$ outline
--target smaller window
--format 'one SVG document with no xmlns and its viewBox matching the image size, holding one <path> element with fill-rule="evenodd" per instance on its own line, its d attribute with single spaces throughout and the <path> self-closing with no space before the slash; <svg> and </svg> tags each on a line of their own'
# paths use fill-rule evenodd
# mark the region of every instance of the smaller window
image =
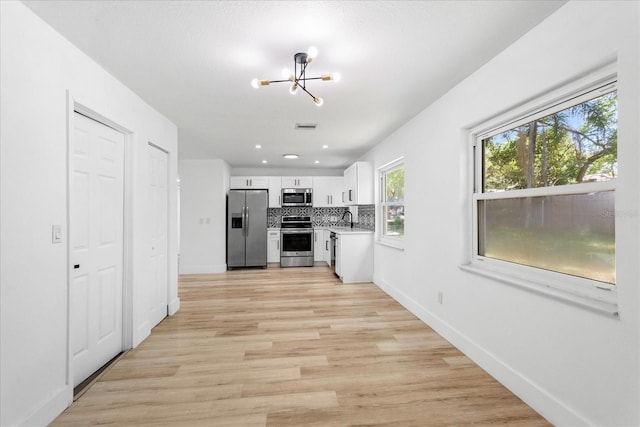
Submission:
<svg viewBox="0 0 640 427">
<path fill-rule="evenodd" d="M 404 163 L 403 158 L 400 158 L 380 168 L 379 167 L 380 190 L 380 216 L 381 220 L 380 235 L 380 240 L 399 243 L 404 237 L 404 224 L 405 216 L 404 193 Z"/>
</svg>

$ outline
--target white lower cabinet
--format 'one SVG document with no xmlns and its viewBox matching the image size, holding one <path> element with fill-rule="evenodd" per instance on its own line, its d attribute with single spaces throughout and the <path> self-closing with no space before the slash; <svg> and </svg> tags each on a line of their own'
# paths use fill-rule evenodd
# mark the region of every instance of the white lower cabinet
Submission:
<svg viewBox="0 0 640 427">
<path fill-rule="evenodd" d="M 324 261 L 324 229 L 314 229 L 314 262 L 320 262 Z"/>
<path fill-rule="evenodd" d="M 280 229 L 268 229 L 267 234 L 267 263 L 280 263 Z"/>
<path fill-rule="evenodd" d="M 336 244 L 336 273 L 344 283 L 349 283 L 368 282 L 372 281 L 373 269 L 373 233 L 338 233 Z"/>
<path fill-rule="evenodd" d="M 323 258 L 323 259 L 327 264 L 330 268 L 331 266 L 331 246 L 332 242 L 330 238 L 331 234 L 331 231 L 325 229 L 323 234 L 324 236 Z"/>
</svg>

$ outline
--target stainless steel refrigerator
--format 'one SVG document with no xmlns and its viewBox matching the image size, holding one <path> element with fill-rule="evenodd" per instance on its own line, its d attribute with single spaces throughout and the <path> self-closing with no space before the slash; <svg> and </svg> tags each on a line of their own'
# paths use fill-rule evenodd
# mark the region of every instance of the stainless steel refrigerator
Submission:
<svg viewBox="0 0 640 427">
<path fill-rule="evenodd" d="M 227 268 L 267 266 L 267 218 L 268 194 L 266 190 L 230 190 L 228 195 L 227 212 Z"/>
</svg>

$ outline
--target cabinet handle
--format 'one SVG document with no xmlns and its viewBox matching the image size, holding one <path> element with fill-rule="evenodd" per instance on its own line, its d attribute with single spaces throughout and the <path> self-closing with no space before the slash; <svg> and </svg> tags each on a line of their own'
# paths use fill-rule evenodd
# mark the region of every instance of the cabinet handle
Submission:
<svg viewBox="0 0 640 427">
<path fill-rule="evenodd" d="M 333 195 L 330 195 L 331 205 L 333 205 Z"/>
<path fill-rule="evenodd" d="M 280 242 L 281 241 L 277 240 L 277 250 L 280 250 Z"/>
<path fill-rule="evenodd" d="M 345 196 L 344 198 L 345 194 L 343 190 L 342 195 L 342 201 L 344 204 L 345 200 Z"/>
<path fill-rule="evenodd" d="M 326 251 L 330 250 L 328 248 L 328 241 L 325 241 L 325 251 Z"/>
<path fill-rule="evenodd" d="M 281 205 L 281 197 L 279 194 L 278 199 L 278 204 Z"/>
<path fill-rule="evenodd" d="M 317 242 L 317 233 L 314 233 L 314 242 Z"/>
<path fill-rule="evenodd" d="M 352 201 L 352 191 L 350 188 L 349 193 L 349 201 Z"/>
<path fill-rule="evenodd" d="M 327 204 L 330 204 L 330 197 L 328 194 L 327 199 Z"/>
</svg>

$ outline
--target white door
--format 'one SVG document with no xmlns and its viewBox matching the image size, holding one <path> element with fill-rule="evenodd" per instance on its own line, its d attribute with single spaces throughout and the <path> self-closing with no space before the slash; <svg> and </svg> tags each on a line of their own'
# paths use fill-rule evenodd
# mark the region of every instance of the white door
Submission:
<svg viewBox="0 0 640 427">
<path fill-rule="evenodd" d="M 70 338 L 74 387 L 79 384 L 115 356 L 122 351 L 123 230 L 124 166 L 124 134 L 77 113 L 74 116 L 74 131 L 70 149 L 70 260 L 71 264 L 70 285 Z"/>
<path fill-rule="evenodd" d="M 150 281 L 149 285 L 150 295 L 150 319 L 153 327 L 167 316 L 168 296 L 168 263 L 167 259 L 168 237 L 167 229 L 168 225 L 168 154 L 164 151 L 150 144 L 148 144 L 148 153 L 150 170 L 149 183 L 149 201 L 150 215 L 149 219 L 150 233 Z"/>
</svg>

